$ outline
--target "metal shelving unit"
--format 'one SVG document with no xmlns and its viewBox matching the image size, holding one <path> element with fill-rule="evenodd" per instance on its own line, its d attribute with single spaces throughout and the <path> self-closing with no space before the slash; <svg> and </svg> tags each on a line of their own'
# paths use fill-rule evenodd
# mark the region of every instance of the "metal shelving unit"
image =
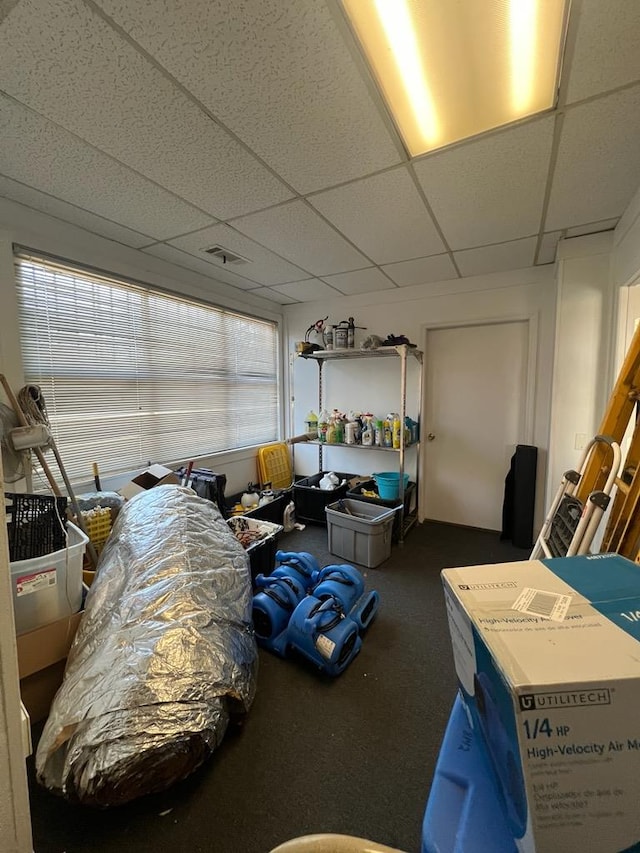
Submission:
<svg viewBox="0 0 640 853">
<path fill-rule="evenodd" d="M 318 388 L 318 401 L 319 411 L 323 410 L 323 370 L 325 362 L 340 360 L 351 360 L 385 358 L 400 359 L 400 420 L 403 427 L 405 422 L 407 396 L 406 392 L 407 378 L 407 364 L 410 359 L 414 359 L 420 367 L 419 386 L 417 412 L 421 411 L 422 368 L 423 352 L 406 344 L 400 345 L 383 347 L 373 350 L 340 349 L 328 350 L 319 350 L 312 353 L 299 354 L 300 358 L 317 362 L 319 371 Z M 405 534 L 417 520 L 418 515 L 420 456 L 420 441 L 407 445 L 405 441 L 404 429 L 401 429 L 400 448 L 385 448 L 378 446 L 369 446 L 346 444 L 330 444 L 330 448 L 342 448 L 391 452 L 398 455 L 399 493 L 401 520 L 399 541 L 401 545 Z M 404 507 L 404 498 L 405 494 L 404 483 L 405 455 L 408 448 L 415 448 L 417 453 L 416 472 L 416 510 L 405 516 Z M 318 446 L 319 471 L 323 471 L 323 453 L 324 443 L 316 440 L 307 442 Z"/>
</svg>

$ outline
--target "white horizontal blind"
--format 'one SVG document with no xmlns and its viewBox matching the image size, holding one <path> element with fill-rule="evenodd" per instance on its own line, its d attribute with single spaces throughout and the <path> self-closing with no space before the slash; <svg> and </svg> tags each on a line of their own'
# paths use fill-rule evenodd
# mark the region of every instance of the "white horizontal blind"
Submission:
<svg viewBox="0 0 640 853">
<path fill-rule="evenodd" d="M 71 480 L 91 479 L 91 461 L 98 461 L 101 472 L 113 474 L 146 466 L 150 462 L 170 462 L 273 441 L 278 438 L 278 410 L 277 329 L 275 324 L 240 315 L 22 254 L 15 258 L 25 382 L 41 386 L 56 442 Z"/>
</svg>

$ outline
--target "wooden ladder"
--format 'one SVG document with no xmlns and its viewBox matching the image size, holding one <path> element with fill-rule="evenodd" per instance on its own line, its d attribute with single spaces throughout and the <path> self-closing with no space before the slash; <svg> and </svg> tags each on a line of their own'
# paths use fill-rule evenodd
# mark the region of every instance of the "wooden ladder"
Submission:
<svg viewBox="0 0 640 853">
<path fill-rule="evenodd" d="M 639 552 L 640 529 L 640 421 L 637 404 L 640 400 L 640 324 L 635 332 L 617 379 L 598 432 L 621 444 L 630 424 L 634 425 L 632 436 L 620 477 L 615 478 L 617 488 L 607 523 L 601 547 L 602 552 L 616 552 L 635 560 Z M 578 498 L 584 501 L 592 490 L 602 488 L 610 470 L 610 458 L 605 448 L 598 448 L 593 455 L 576 492 Z"/>
</svg>

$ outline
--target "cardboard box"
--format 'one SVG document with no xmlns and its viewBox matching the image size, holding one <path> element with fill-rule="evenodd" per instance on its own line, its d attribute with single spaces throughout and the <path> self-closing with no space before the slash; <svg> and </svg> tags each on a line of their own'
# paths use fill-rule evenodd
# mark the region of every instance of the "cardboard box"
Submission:
<svg viewBox="0 0 640 853">
<path fill-rule="evenodd" d="M 443 570 L 442 575 L 455 662 L 461 692 L 472 726 L 485 741 L 509 828 L 522 852 L 555 853 L 561 850 L 590 850 L 611 853 L 634 848 L 640 840 L 640 575 L 640 567 L 615 554 L 597 555 Z"/>
<path fill-rule="evenodd" d="M 149 467 L 134 478 L 118 491 L 125 499 L 129 499 L 141 492 L 162 484 L 179 484 L 179 479 L 174 471 L 161 465 L 155 464 Z"/>
<path fill-rule="evenodd" d="M 56 693 L 62 682 L 66 662 L 66 658 L 82 616 L 81 612 L 63 618 L 34 630 L 17 636 L 18 665 L 20 681 L 21 698 L 33 724 L 48 717 L 51 704 Z"/>
</svg>

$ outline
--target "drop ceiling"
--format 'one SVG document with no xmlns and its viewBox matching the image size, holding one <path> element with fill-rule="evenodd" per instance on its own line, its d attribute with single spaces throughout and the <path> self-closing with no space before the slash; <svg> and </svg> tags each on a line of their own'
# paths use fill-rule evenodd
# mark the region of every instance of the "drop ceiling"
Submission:
<svg viewBox="0 0 640 853">
<path fill-rule="evenodd" d="M 636 0 L 573 0 L 557 108 L 553 111 L 421 157 L 408 158 L 335 0 L 144 0 L 6 0 L 0 4 L 0 195 L 185 269 L 194 270 L 220 282 L 280 304 L 375 292 L 552 262 L 559 238 L 612 229 L 640 184 L 640 2 Z M 229 264 L 204 250 L 218 245 L 247 261 Z"/>
</svg>

